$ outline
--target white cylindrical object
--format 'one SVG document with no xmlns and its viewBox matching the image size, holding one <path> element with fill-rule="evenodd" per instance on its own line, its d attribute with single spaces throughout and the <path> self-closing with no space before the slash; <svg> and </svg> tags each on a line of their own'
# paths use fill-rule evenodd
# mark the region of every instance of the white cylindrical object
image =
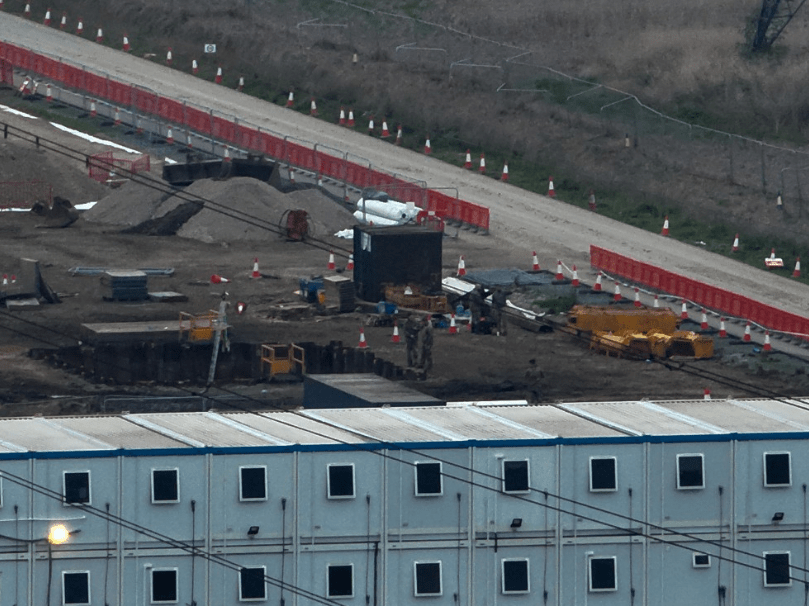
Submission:
<svg viewBox="0 0 809 606">
<path fill-rule="evenodd" d="M 401 225 L 400 221 L 377 215 L 367 212 L 364 215 L 362 210 L 358 210 L 354 212 L 354 217 L 361 223 L 369 224 L 373 223 L 373 225 L 383 227 Z"/>
<path fill-rule="evenodd" d="M 415 219 L 421 210 L 414 205 L 410 206 L 409 203 L 404 203 L 390 200 L 386 202 L 378 200 L 371 200 L 360 198 L 357 202 L 357 208 L 361 211 L 394 220 L 401 224 Z"/>
</svg>

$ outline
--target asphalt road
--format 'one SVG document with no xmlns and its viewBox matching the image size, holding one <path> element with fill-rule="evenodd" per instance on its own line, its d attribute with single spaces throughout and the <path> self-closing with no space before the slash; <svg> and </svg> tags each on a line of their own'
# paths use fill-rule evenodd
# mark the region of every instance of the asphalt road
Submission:
<svg viewBox="0 0 809 606">
<path fill-rule="evenodd" d="M 589 267 L 589 246 L 594 244 L 804 316 L 809 315 L 809 287 L 682 243 L 631 227 L 590 212 L 430 158 L 422 154 L 288 110 L 184 73 L 6 13 L 0 13 L 0 36 L 2 40 L 108 74 L 121 81 L 138 84 L 159 94 L 239 118 L 241 122 L 369 159 L 376 167 L 424 181 L 432 188 L 457 188 L 461 199 L 491 208 L 490 232 L 493 246 L 505 246 L 545 252 L 552 259 L 558 257 L 569 265 L 578 264 L 582 279 L 593 280 L 584 268 Z"/>
</svg>

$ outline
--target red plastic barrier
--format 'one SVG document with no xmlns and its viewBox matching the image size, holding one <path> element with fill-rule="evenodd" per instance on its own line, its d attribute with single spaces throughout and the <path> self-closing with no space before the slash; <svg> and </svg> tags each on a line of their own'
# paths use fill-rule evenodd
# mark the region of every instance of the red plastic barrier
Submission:
<svg viewBox="0 0 809 606">
<path fill-rule="evenodd" d="M 212 119 L 211 132 L 211 136 L 217 139 L 223 140 L 231 143 L 235 143 L 235 124 L 221 118 L 213 117 Z"/>
<path fill-rule="evenodd" d="M 108 95 L 107 97 L 109 101 L 115 105 L 125 106 L 129 106 L 132 100 L 132 87 L 112 80 L 108 80 L 107 85 Z"/>
<path fill-rule="evenodd" d="M 160 96 L 158 103 L 158 115 L 167 120 L 173 123 L 180 125 L 184 124 L 184 109 L 183 104 Z"/>
<path fill-rule="evenodd" d="M 240 146 L 248 150 L 256 152 L 261 151 L 263 146 L 263 139 L 262 135 L 258 130 L 241 126 L 239 134 L 241 139 Z"/>
<path fill-rule="evenodd" d="M 132 103 L 139 112 L 147 114 L 157 114 L 159 110 L 159 97 L 153 93 L 138 89 L 133 89 L 134 98 Z"/>
<path fill-rule="evenodd" d="M 106 83 L 106 79 L 100 76 L 84 71 L 81 79 L 80 86 L 82 88 L 96 98 L 106 98 L 107 88 Z"/>
<path fill-rule="evenodd" d="M 274 158 L 281 160 L 285 160 L 285 142 L 282 138 L 267 134 L 263 134 L 265 153 Z"/>
<path fill-rule="evenodd" d="M 335 157 L 319 153 L 318 155 L 319 171 L 322 176 L 342 180 L 344 176 L 344 164 L 343 160 Z"/>
<path fill-rule="evenodd" d="M 203 134 L 210 134 L 211 128 L 211 121 L 210 114 L 198 109 L 186 106 L 185 109 L 185 125 L 197 132 Z"/>
<path fill-rule="evenodd" d="M 665 292 L 734 317 L 742 318 L 771 329 L 809 335 L 809 319 L 716 287 L 650 265 L 602 248 L 590 245 L 590 254 L 592 267 Z"/>
</svg>

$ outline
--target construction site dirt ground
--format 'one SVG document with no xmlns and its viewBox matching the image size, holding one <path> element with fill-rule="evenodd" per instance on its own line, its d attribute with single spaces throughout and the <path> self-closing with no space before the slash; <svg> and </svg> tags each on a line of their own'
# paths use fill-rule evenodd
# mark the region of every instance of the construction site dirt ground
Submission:
<svg viewBox="0 0 809 606">
<path fill-rule="evenodd" d="M 319 316 L 311 310 L 291 312 L 281 308 L 302 303 L 296 294 L 299 278 L 327 273 L 328 250 L 289 241 L 269 232 L 260 240 L 205 241 L 177 236 L 122 235 L 120 226 L 88 221 L 85 216 L 66 229 L 40 229 L 41 219 L 32 213 L 0 212 L 0 273 L 15 273 L 21 258 L 39 259 L 44 279 L 63 301 L 24 311 L 0 311 L 0 415 L 99 413 L 101 394 L 182 395 L 202 393 L 204 383 L 167 386 L 140 384 L 127 386 L 90 383 L 77 374 L 28 355 L 30 350 L 77 344 L 82 323 L 157 320 L 177 321 L 180 312 L 201 313 L 217 308 L 223 290 L 228 293 L 232 339 L 274 343 L 342 341 L 345 346 L 356 346 L 362 326 L 370 349 L 378 356 L 404 367 L 406 359 L 405 345 L 391 343 L 391 328 L 367 326 L 368 313 L 358 312 Z M 531 387 L 525 376 L 532 358 L 543 371 L 542 402 L 699 398 L 707 387 L 718 397 L 748 397 L 747 385 L 779 395 L 805 395 L 808 380 L 803 366 L 757 364 L 747 353 L 738 354 L 745 363 L 729 365 L 713 360 L 691 362 L 683 372 L 659 364 L 605 357 L 589 350 L 587 341 L 558 331 L 537 334 L 512 326 L 505 337 L 436 330 L 433 351 L 434 367 L 426 380 L 409 382 L 416 389 L 445 400 L 525 399 Z M 77 204 L 116 193 L 88 179 L 82 162 L 34 148 L 31 143 L 9 138 L 0 142 L 0 168 L 4 180 L 25 180 L 47 171 L 60 171 L 60 184 L 53 191 Z M 525 251 L 510 246 L 508 234 L 484 235 L 462 230 L 443 240 L 443 276 L 454 275 L 460 254 L 474 260 L 475 268 L 531 267 Z M 187 295 L 189 301 L 173 303 L 104 301 L 98 276 L 72 276 L 68 269 L 79 266 L 115 269 L 174 268 L 172 277 L 149 277 L 149 291 L 174 291 Z M 245 383 L 227 388 L 265 401 L 267 406 L 300 404 L 302 397 L 301 384 Z M 25 128 L 88 154 L 105 148 L 58 131 L 43 121 L 25 121 Z M 324 235 L 325 243 L 336 251 L 338 268 L 344 266 L 351 241 Z M 539 251 L 543 267 L 555 262 L 554 250 Z M 258 257 L 263 279 L 250 279 L 254 257 Z M 228 284 L 211 285 L 212 273 L 231 279 Z M 236 300 L 247 304 L 245 313 L 237 316 L 232 310 Z M 153 174 L 159 174 L 161 158 L 153 158 Z M 218 394 L 215 388 L 205 392 L 213 398 Z M 275 224 L 279 217 L 267 216 Z"/>
</svg>

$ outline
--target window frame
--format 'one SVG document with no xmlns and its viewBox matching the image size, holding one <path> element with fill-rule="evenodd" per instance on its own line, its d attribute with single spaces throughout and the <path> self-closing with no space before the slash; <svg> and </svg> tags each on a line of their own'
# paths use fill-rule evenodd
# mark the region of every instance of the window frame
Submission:
<svg viewBox="0 0 809 606">
<path fill-rule="evenodd" d="M 179 467 L 166 468 L 151 468 L 150 476 L 151 498 L 151 504 L 156 505 L 168 505 L 180 503 L 181 498 L 180 487 L 180 478 Z M 174 472 L 175 476 L 176 499 L 156 499 L 155 482 L 155 472 Z"/>
<path fill-rule="evenodd" d="M 356 484 L 355 463 L 329 463 L 327 466 L 327 498 L 331 500 L 337 500 L 356 499 Z M 331 469 L 334 467 L 351 467 L 352 485 L 352 495 L 332 495 L 331 476 Z"/>
<path fill-rule="evenodd" d="M 763 484 L 765 488 L 787 488 L 792 486 L 793 480 L 792 475 L 791 452 L 787 451 L 768 451 L 763 453 Z M 768 483 L 767 457 L 772 455 L 786 455 L 788 463 L 788 477 L 789 475 L 788 483 Z"/>
<path fill-rule="evenodd" d="M 764 559 L 763 582 L 765 588 L 784 588 L 792 586 L 791 569 L 791 551 L 779 550 L 777 551 L 766 551 L 762 553 Z M 787 555 L 787 583 L 767 583 L 769 561 L 766 557 L 772 555 Z"/>
<path fill-rule="evenodd" d="M 587 572 L 588 578 L 588 591 L 592 593 L 617 592 L 618 590 L 617 556 L 598 556 L 592 555 L 588 557 L 588 568 Z M 613 564 L 613 586 L 609 588 L 593 588 L 593 562 L 601 560 L 612 560 Z"/>
<path fill-rule="evenodd" d="M 151 568 L 149 590 L 150 591 L 149 596 L 150 604 L 174 604 L 179 603 L 179 576 L 177 567 L 162 567 L 158 568 Z M 174 572 L 175 590 L 175 600 L 154 600 L 154 575 L 159 572 Z"/>
<path fill-rule="evenodd" d="M 530 560 L 526 557 L 515 557 L 513 558 L 505 558 L 501 559 L 501 593 L 504 595 L 522 595 L 530 593 Z M 507 590 L 506 587 L 506 571 L 505 573 L 506 564 L 514 562 L 525 562 L 525 581 L 526 589 L 514 590 Z"/>
<path fill-rule="evenodd" d="M 527 459 L 503 459 L 501 463 L 502 483 L 502 492 L 505 494 L 526 494 L 530 493 L 531 489 L 530 460 L 526 458 Z M 507 488 L 506 471 L 506 463 L 525 463 L 526 489 L 508 490 Z"/>
<path fill-rule="evenodd" d="M 617 492 L 618 488 L 617 481 L 617 457 L 608 455 L 602 456 L 593 456 L 589 457 L 589 488 L 590 492 L 595 492 L 599 493 L 604 492 Z M 593 481 L 594 477 L 593 470 L 593 465 L 594 461 L 604 461 L 607 460 L 613 460 L 613 488 L 594 488 Z"/>
<path fill-rule="evenodd" d="M 354 563 L 329 563 L 326 567 L 326 597 L 330 599 L 351 599 L 355 597 L 355 586 Z M 351 591 L 350 595 L 335 595 L 331 593 L 330 573 L 332 568 L 336 568 L 338 567 L 349 567 L 351 571 Z"/>
<path fill-rule="evenodd" d="M 89 606 L 92 602 L 90 575 L 90 570 L 64 570 L 61 574 L 62 598 L 61 602 L 63 606 Z M 65 584 L 65 579 L 66 575 L 77 575 L 80 574 L 84 574 L 86 581 L 87 602 L 68 602 L 67 600 Z"/>
<path fill-rule="evenodd" d="M 92 479 L 90 470 L 63 470 L 62 474 L 63 476 L 63 487 L 62 497 L 64 506 L 73 506 L 92 505 Z M 68 475 L 77 475 L 80 474 L 85 474 L 87 477 L 87 491 L 88 493 L 86 501 L 68 501 L 67 496 L 67 479 Z"/>
<path fill-rule="evenodd" d="M 708 554 L 696 553 L 696 552 L 692 554 L 692 567 L 694 568 L 701 569 L 710 568 L 712 564 L 711 561 L 711 556 Z M 703 557 L 707 558 L 707 563 L 703 564 L 697 563 L 697 557 Z"/>
<path fill-rule="evenodd" d="M 267 584 L 265 580 L 266 574 L 266 566 L 243 566 L 238 572 L 238 600 L 241 602 L 254 602 L 267 601 L 268 597 Z M 242 570 L 260 570 L 261 574 L 263 591 L 263 597 L 243 597 L 242 574 Z"/>
<path fill-rule="evenodd" d="M 239 498 L 240 502 L 263 502 L 268 500 L 268 482 L 267 465 L 245 465 L 243 466 L 239 466 Z M 254 497 L 245 497 L 244 495 L 243 470 L 247 470 L 250 469 L 262 469 L 264 473 L 264 498 Z"/>
<path fill-rule="evenodd" d="M 414 572 L 414 597 L 439 597 L 443 596 L 443 566 L 441 560 L 418 560 L 414 562 L 413 570 Z M 435 593 L 419 593 L 418 588 L 419 585 L 418 580 L 418 570 L 420 565 L 431 565 L 438 564 L 438 570 L 439 592 Z"/>
<path fill-rule="evenodd" d="M 414 495 L 417 497 L 436 497 L 443 496 L 444 492 L 443 477 L 443 467 L 441 462 L 431 461 L 416 461 L 414 464 Z M 426 493 L 419 492 L 419 466 L 426 466 L 429 465 L 438 465 L 438 476 L 439 492 L 424 492 Z"/>
<path fill-rule="evenodd" d="M 706 483 L 705 475 L 704 453 L 680 453 L 676 455 L 676 474 L 677 490 L 700 490 L 705 489 Z M 701 481 L 701 485 L 697 486 L 683 486 L 681 483 L 681 475 L 680 460 L 686 457 L 697 457 L 700 459 Z"/>
</svg>

